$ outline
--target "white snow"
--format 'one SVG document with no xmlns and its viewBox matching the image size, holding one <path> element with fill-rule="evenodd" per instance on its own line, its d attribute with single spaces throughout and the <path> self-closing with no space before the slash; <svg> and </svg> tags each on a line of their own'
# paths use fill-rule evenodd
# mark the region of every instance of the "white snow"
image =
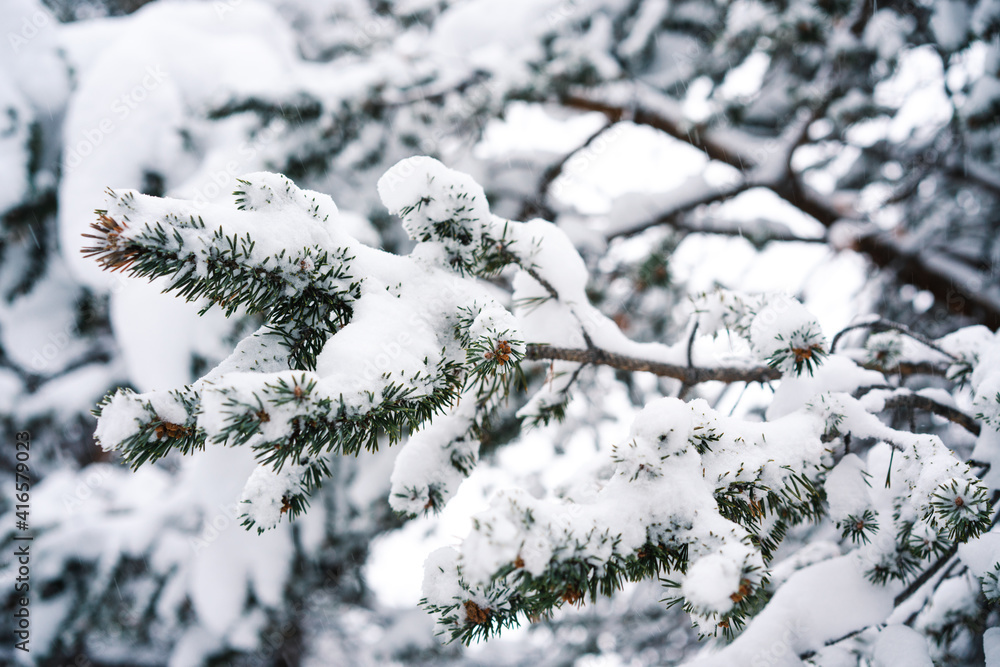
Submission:
<svg viewBox="0 0 1000 667">
<path fill-rule="evenodd" d="M 840 522 L 851 516 L 860 517 L 869 505 L 867 474 L 864 462 L 857 456 L 853 454 L 847 454 L 828 475 L 824 485 L 829 505 L 830 519 Z"/>
<path fill-rule="evenodd" d="M 915 667 L 933 667 L 933 663 L 928 653 L 927 639 L 915 630 L 905 625 L 894 624 L 886 627 L 879 634 L 874 647 L 873 667 L 894 667 L 898 665 L 905 665 Z"/>
</svg>

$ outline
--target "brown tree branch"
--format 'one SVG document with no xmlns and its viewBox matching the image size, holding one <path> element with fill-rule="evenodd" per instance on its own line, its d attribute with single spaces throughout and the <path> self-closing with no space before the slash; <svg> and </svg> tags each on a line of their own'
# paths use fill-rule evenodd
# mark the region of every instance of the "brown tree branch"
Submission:
<svg viewBox="0 0 1000 667">
<path fill-rule="evenodd" d="M 918 247 L 913 247 L 889 233 L 883 232 L 861 236 L 856 240 L 855 248 L 865 254 L 880 268 L 893 269 L 897 273 L 899 280 L 930 291 L 939 303 L 952 312 L 968 315 L 995 331 L 1000 327 L 1000 296 L 995 289 L 996 278 L 983 274 L 940 252 Z"/>
<path fill-rule="evenodd" d="M 656 218 L 635 222 L 631 222 L 612 228 L 607 235 L 608 239 L 631 236 L 650 228 L 666 224 L 672 224 L 682 214 L 702 206 L 727 200 L 738 195 L 752 187 L 752 182 L 742 179 L 728 186 L 707 188 L 700 190 L 695 189 L 679 196 L 668 206 L 657 214 Z"/>
<path fill-rule="evenodd" d="M 827 239 L 823 237 L 806 237 L 795 234 L 787 229 L 783 229 L 781 223 L 759 218 L 745 222 L 745 223 L 707 218 L 695 223 L 684 218 L 687 216 L 679 216 L 665 223 L 680 231 L 697 234 L 707 234 L 723 236 L 738 236 L 746 239 L 758 247 L 773 242 L 828 243 Z"/>
<path fill-rule="evenodd" d="M 904 407 L 914 408 L 930 412 L 945 418 L 952 422 L 961 426 L 977 437 L 980 435 L 981 427 L 972 417 L 956 409 L 938 402 L 928 397 L 918 394 L 908 394 L 888 397 L 884 402 L 885 410 Z"/>
<path fill-rule="evenodd" d="M 987 293 L 983 288 L 995 282 L 991 276 L 962 267 L 942 254 L 922 248 L 909 248 L 890 232 L 879 231 L 857 237 L 854 249 L 868 256 L 877 267 L 896 272 L 898 280 L 931 292 L 940 303 L 953 312 L 964 314 L 996 331 L 1000 327 L 1000 295 Z M 743 170 L 752 169 L 761 162 L 760 151 L 751 148 L 755 143 L 766 147 L 767 140 L 745 134 L 734 140 L 735 131 L 728 128 L 708 128 L 686 122 L 680 114 L 674 114 L 668 97 L 662 104 L 639 105 L 634 108 L 594 94 L 574 93 L 563 97 L 560 102 L 569 108 L 602 112 L 612 121 L 626 119 L 658 129 L 701 150 L 710 158 Z M 840 220 L 855 217 L 852 211 L 845 209 L 803 183 L 794 173 L 786 178 L 766 185 L 781 198 L 828 227 Z M 689 201 L 687 206 L 673 208 L 646 222 L 630 225 L 625 230 L 613 230 L 611 236 L 629 234 L 672 221 L 677 214 L 702 204 L 722 199 L 717 193 L 703 201 Z"/>
<path fill-rule="evenodd" d="M 741 170 L 756 166 L 756 160 L 745 151 L 740 150 L 722 140 L 719 131 L 686 121 L 682 116 L 669 114 L 663 109 L 657 111 L 641 106 L 634 109 L 628 109 L 623 105 L 580 93 L 571 93 L 560 98 L 560 104 L 566 107 L 583 111 L 592 111 L 602 113 L 613 123 L 628 120 L 636 124 L 652 127 L 701 150 L 711 159 L 719 161 Z"/>
<path fill-rule="evenodd" d="M 897 374 L 904 378 L 914 375 L 928 375 L 942 377 L 947 377 L 948 373 L 948 365 L 944 364 L 935 364 L 931 362 L 911 362 L 901 361 L 889 367 L 876 363 L 867 363 L 861 364 L 863 368 L 880 372 L 886 375 L 890 375 Z"/>
<path fill-rule="evenodd" d="M 764 366 L 744 368 L 732 367 L 702 368 L 662 363 L 618 354 L 597 348 L 584 349 L 562 348 L 547 345 L 529 344 L 524 358 L 531 360 L 561 360 L 585 364 L 604 365 L 628 371 L 649 372 L 662 377 L 671 377 L 690 385 L 711 381 L 718 381 L 727 383 L 742 382 L 766 382 L 779 379 L 781 375 L 776 369 Z"/>
<path fill-rule="evenodd" d="M 956 356 L 946 351 L 930 339 L 902 324 L 880 318 L 875 320 L 853 324 L 844 328 L 835 335 L 831 343 L 830 352 L 835 352 L 838 343 L 843 335 L 851 331 L 863 328 L 870 328 L 875 332 L 896 331 L 949 358 L 954 361 L 960 361 Z"/>
</svg>

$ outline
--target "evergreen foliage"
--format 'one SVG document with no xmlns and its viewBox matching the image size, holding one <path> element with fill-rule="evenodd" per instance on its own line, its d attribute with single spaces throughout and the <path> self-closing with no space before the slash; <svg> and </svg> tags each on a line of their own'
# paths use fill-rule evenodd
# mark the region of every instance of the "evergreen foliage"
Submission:
<svg viewBox="0 0 1000 667">
<path fill-rule="evenodd" d="M 114 393 L 99 406 L 98 439 L 136 467 L 170 452 L 195 453 L 207 444 L 251 447 L 259 464 L 244 489 L 244 525 L 262 530 L 304 513 L 310 496 L 332 475 L 327 456 L 371 452 L 421 431 L 407 446 L 419 454 L 397 460 L 393 506 L 406 514 L 438 512 L 477 463 L 479 438 L 490 411 L 510 393 L 510 379 L 523 373 L 526 330 L 546 302 L 571 304 L 567 294 L 583 294 L 582 274 L 556 275 L 581 260 L 559 231 L 545 222 L 519 223 L 492 216 L 478 183 L 430 158 L 411 158 L 392 168 L 378 184 L 382 200 L 418 244 L 407 258 L 366 248 L 337 230 L 336 206 L 322 195 L 301 192 L 285 178 L 263 173 L 242 178 L 234 212 L 215 206 L 196 220 L 184 202 L 111 192 L 109 209 L 99 211 L 90 253 L 105 266 L 141 277 L 168 277 L 168 288 L 190 299 L 208 294 L 232 314 L 239 305 L 264 314 L 267 325 L 241 342 L 233 356 L 193 385 L 172 392 Z M 612 595 L 627 583 L 658 577 L 668 589 L 667 603 L 682 605 L 705 635 L 736 636 L 773 596 L 768 567 L 790 529 L 829 518 L 841 531 L 848 557 L 875 586 L 914 582 L 925 568 L 991 528 L 990 492 L 970 466 L 958 459 L 939 437 L 890 428 L 877 418 L 888 399 L 870 386 L 887 386 L 888 376 L 859 367 L 845 351 L 832 355 L 813 316 L 788 296 L 705 294 L 694 310 L 695 331 L 743 336 L 752 355 L 743 364 L 763 363 L 781 372 L 784 407 L 761 423 L 721 415 L 705 402 L 663 398 L 649 403 L 635 420 L 628 440 L 614 446 L 612 474 L 589 501 L 536 499 L 521 491 L 499 492 L 458 550 L 445 548 L 428 560 L 424 604 L 451 638 L 471 643 L 523 622 L 548 617 L 560 606 Z M 517 272 L 514 285 L 528 281 L 547 296 L 509 311 L 482 291 L 476 279 L 502 271 L 505 261 Z M 946 341 L 932 342 L 914 334 L 916 340 L 959 363 L 980 386 L 997 372 L 979 361 L 985 353 L 955 355 Z M 629 345 L 610 335 L 602 315 L 585 320 L 569 306 L 588 348 Z M 401 321 L 413 333 L 371 374 L 379 349 L 362 344 L 366 338 L 394 332 Z M 851 442 L 878 442 L 864 462 L 849 451 Z M 422 302 L 419 319 L 410 301 L 451 292 L 437 303 Z M 885 489 L 875 489 L 869 481 L 880 470 L 886 471 Z M 650 354 L 670 354 L 659 345 L 631 345 Z M 345 369 L 344 344 L 359 359 Z M 309 358 L 297 354 L 308 335 Z"/>
<path fill-rule="evenodd" d="M 997 352 L 1000 179 L 998 4 L 992 0 L 905 2 L 581 0 L 242 1 L 6 0 L 0 8 L 0 166 L 0 433 L 32 432 L 32 658 L 43 664 L 576 664 L 596 658 L 630 664 L 870 665 L 893 664 L 981 665 L 1000 642 L 996 513 L 1000 407 Z M 480 516 L 466 541 L 428 562 L 424 611 L 387 610 L 373 593 L 379 560 L 429 524 L 444 532 L 471 495 L 512 485 Z M 530 621 L 530 642 L 499 641 L 473 654 L 460 645 Z M 0 545 L 14 545 L 15 508 L 1 498 Z M 11 635 L 18 596 L 7 586 L 0 629 Z M 0 481 L 13 486 L 17 463 L 12 448 L 0 457 Z M 697 657 L 696 634 L 717 635 L 712 651 Z M 93 445 L 93 406 L 101 413 L 103 451 Z M 528 457 L 538 471 L 523 474 L 509 456 Z M 451 645 L 429 638 L 434 617 Z M 0 580 L 11 581 L 17 564 L 1 563 Z M 0 662 L 14 662 L 20 652 L 2 646 Z"/>
</svg>

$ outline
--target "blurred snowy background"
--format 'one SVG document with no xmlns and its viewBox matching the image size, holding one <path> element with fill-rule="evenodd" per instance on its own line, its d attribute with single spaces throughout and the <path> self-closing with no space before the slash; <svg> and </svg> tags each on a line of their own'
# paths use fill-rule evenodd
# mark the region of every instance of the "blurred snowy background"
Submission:
<svg viewBox="0 0 1000 667">
<path fill-rule="evenodd" d="M 375 182 L 397 159 L 423 153 L 476 176 L 500 216 L 550 218 L 571 235 L 592 270 L 591 299 L 634 339 L 672 339 L 678 332 L 670 311 L 690 296 L 719 285 L 751 291 L 782 290 L 801 297 L 831 336 L 858 315 L 877 311 L 935 336 L 975 321 L 998 326 L 997 133 L 1000 8 L 997 2 L 850 3 L 548 0 L 208 0 L 201 2 L 122 0 L 4 0 L 0 6 L 0 419 L 6 443 L 15 431 L 32 431 L 32 661 L 48 665 L 317 665 L 454 664 L 621 665 L 674 664 L 698 649 L 683 613 L 663 609 L 656 581 L 469 649 L 441 645 L 419 601 L 423 560 L 434 548 L 457 541 L 493 489 L 511 484 L 548 495 L 586 475 L 595 452 L 622 439 L 635 412 L 649 396 L 678 391 L 672 381 L 591 370 L 567 408 L 567 422 L 521 431 L 511 411 L 484 448 L 484 462 L 438 518 L 402 522 L 387 503 L 394 450 L 337 462 L 337 475 L 304 518 L 257 537 L 238 526 L 235 503 L 254 462 L 247 452 L 219 449 L 130 472 L 93 445 L 93 405 L 117 385 L 145 391 L 183 385 L 215 365 L 257 323 L 161 295 L 158 286 L 104 272 L 78 252 L 108 186 L 211 203 L 229 198 L 239 175 L 268 169 L 333 197 L 358 240 L 402 253 L 409 242 L 376 198 Z M 768 388 L 709 385 L 698 390 L 721 410 L 758 411 Z M 1 452 L 4 554 L 12 551 L 13 448 Z M 13 568 L 4 568 L 0 598 L 12 605 Z M 26 659 L 4 644 L 0 661 Z"/>
</svg>

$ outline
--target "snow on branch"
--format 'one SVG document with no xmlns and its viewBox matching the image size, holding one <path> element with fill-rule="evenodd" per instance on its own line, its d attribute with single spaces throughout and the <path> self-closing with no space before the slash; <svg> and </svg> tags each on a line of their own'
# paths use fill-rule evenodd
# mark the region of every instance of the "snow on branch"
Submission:
<svg viewBox="0 0 1000 667">
<path fill-rule="evenodd" d="M 799 523 L 829 517 L 854 547 L 843 565 L 829 571 L 870 599 L 883 599 L 871 620 L 859 619 L 857 630 L 880 621 L 892 608 L 893 596 L 928 562 L 958 542 L 969 541 L 989 527 L 987 490 L 980 479 L 935 436 L 909 433 L 888 427 L 873 414 L 896 405 L 877 392 L 857 400 L 850 393 L 883 376 L 863 369 L 844 356 L 829 357 L 818 327 L 803 307 L 790 299 L 717 293 L 697 298 L 692 314 L 710 331 L 722 329 L 747 337 L 756 356 L 774 366 L 782 381 L 766 423 L 750 422 L 721 415 L 699 400 L 662 399 L 646 405 L 625 441 L 614 448 L 615 471 L 593 498 L 541 500 L 519 491 L 498 492 L 488 510 L 474 518 L 472 531 L 458 549 L 445 548 L 432 556 L 425 567 L 425 607 L 438 614 L 443 633 L 466 643 L 491 635 L 524 619 L 543 617 L 564 604 L 611 594 L 626 582 L 657 576 L 667 583 L 669 597 L 689 611 L 703 634 L 735 635 L 769 593 L 768 562 L 788 530 Z M 815 650 L 837 636 L 837 624 L 815 631 L 799 650 Z M 881 441 L 866 461 L 846 451 L 850 438 Z M 604 351 L 559 350 L 575 360 L 600 359 Z M 884 489 L 867 482 L 876 475 L 885 477 Z M 555 352 L 529 347 L 529 356 Z"/>
<path fill-rule="evenodd" d="M 491 635 L 521 618 L 544 617 L 563 604 L 610 594 L 627 582 L 660 575 L 673 597 L 689 611 L 704 634 L 733 634 L 760 603 L 769 578 L 765 567 L 785 534 L 795 524 L 829 515 L 858 546 L 853 557 L 867 577 L 866 587 L 907 580 L 925 559 L 985 531 L 989 524 L 985 486 L 937 438 L 894 431 L 867 412 L 859 401 L 840 391 L 800 396 L 803 407 L 763 424 L 725 417 L 700 400 L 686 403 L 668 397 L 648 404 L 634 422 L 628 439 L 614 449 L 615 472 L 589 501 L 535 499 L 520 491 L 498 492 L 488 510 L 474 518 L 472 531 L 458 550 L 443 548 L 427 563 L 424 604 L 439 615 L 445 633 L 464 642 Z M 832 443 L 849 435 L 890 440 L 900 453 L 889 463 L 890 446 L 882 446 L 868 465 L 852 454 L 837 461 Z M 869 487 L 864 479 L 888 461 L 892 483 L 884 490 Z M 901 535 L 908 552 L 901 558 L 896 539 Z"/>
</svg>

